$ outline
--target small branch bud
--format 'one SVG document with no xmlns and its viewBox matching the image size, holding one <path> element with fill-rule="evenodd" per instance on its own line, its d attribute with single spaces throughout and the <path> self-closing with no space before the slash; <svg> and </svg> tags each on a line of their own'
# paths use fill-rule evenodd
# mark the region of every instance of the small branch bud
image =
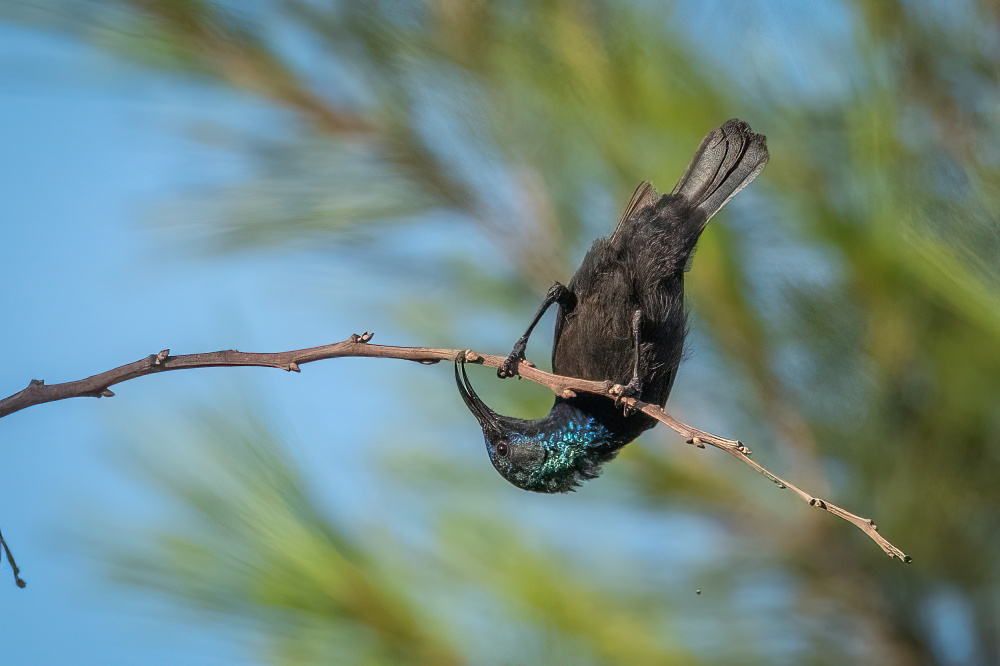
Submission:
<svg viewBox="0 0 1000 666">
<path fill-rule="evenodd" d="M 689 444 L 695 445 L 696 447 L 704 449 L 705 445 L 698 436 L 697 437 L 689 438 L 685 441 Z"/>
</svg>

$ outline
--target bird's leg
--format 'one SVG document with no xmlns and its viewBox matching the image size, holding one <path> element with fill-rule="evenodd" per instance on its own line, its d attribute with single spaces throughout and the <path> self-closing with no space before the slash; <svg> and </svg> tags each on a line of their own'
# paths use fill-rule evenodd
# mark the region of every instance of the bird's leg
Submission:
<svg viewBox="0 0 1000 666">
<path fill-rule="evenodd" d="M 623 412 L 625 416 L 629 416 L 636 410 L 629 403 L 621 401 L 624 398 L 633 398 L 637 399 L 641 396 L 642 384 L 639 376 L 640 372 L 640 336 L 639 332 L 642 315 L 642 310 L 635 310 L 633 314 L 632 323 L 632 329 L 634 349 L 634 353 L 633 376 L 627 385 L 620 386 L 615 399 L 616 403 L 623 405 Z"/>
<path fill-rule="evenodd" d="M 557 302 L 564 307 L 570 307 L 573 301 L 572 293 L 569 288 L 556 281 L 549 289 L 537 313 L 524 334 L 516 342 L 510 355 L 497 370 L 498 377 L 503 378 L 514 376 L 518 374 L 518 362 L 525 358 L 526 345 L 532 331 L 546 311 L 548 307 Z"/>
</svg>

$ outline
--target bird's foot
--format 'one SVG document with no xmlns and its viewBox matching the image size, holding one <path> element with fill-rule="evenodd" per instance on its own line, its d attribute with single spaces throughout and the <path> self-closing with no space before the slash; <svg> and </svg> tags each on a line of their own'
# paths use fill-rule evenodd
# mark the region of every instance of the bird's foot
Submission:
<svg viewBox="0 0 1000 666">
<path fill-rule="evenodd" d="M 522 338 L 516 342 L 510 355 L 504 361 L 497 370 L 497 376 L 501 379 L 518 375 L 518 368 L 519 362 L 525 359 L 526 339 Z"/>
<path fill-rule="evenodd" d="M 621 407 L 624 416 L 628 417 L 635 413 L 637 409 L 634 401 L 639 399 L 641 392 L 641 383 L 637 377 L 633 377 L 633 379 L 626 385 L 617 384 L 611 387 L 610 391 L 615 397 L 615 405 Z"/>
</svg>

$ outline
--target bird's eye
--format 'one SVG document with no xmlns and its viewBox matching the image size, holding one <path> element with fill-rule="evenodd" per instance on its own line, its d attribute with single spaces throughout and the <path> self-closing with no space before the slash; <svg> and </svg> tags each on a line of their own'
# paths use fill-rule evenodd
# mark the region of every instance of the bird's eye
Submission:
<svg viewBox="0 0 1000 666">
<path fill-rule="evenodd" d="M 507 457 L 508 453 L 508 446 L 504 443 L 499 443 L 496 447 L 497 454 L 501 457 Z"/>
</svg>

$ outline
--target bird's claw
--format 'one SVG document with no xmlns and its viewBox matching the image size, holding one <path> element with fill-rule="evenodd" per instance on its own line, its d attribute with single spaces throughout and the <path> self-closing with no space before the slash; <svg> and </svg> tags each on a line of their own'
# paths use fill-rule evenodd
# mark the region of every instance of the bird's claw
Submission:
<svg viewBox="0 0 1000 666">
<path fill-rule="evenodd" d="M 497 370 L 497 376 L 501 379 L 518 375 L 518 366 L 520 362 L 525 359 L 526 341 L 519 340 L 515 344 L 511 353 L 504 361 Z"/>
<path fill-rule="evenodd" d="M 641 392 L 641 383 L 637 378 L 633 378 L 628 384 L 624 385 L 616 384 L 609 390 L 614 396 L 615 405 L 622 407 L 623 415 L 627 417 L 639 411 L 633 402 L 639 399 Z"/>
</svg>

